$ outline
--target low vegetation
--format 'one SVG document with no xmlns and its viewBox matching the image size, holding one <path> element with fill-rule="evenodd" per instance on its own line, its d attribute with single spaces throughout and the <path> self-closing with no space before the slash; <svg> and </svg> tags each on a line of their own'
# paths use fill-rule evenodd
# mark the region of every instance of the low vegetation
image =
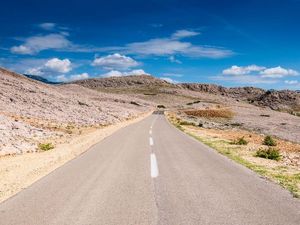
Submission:
<svg viewBox="0 0 300 225">
<path fill-rule="evenodd" d="M 279 150 L 276 148 L 275 148 L 270 147 L 266 149 L 262 148 L 259 148 L 261 149 L 257 150 L 255 156 L 268 159 L 275 160 L 277 161 L 280 160 L 281 156 Z"/>
<path fill-rule="evenodd" d="M 247 145 L 248 143 L 247 139 L 246 141 L 244 137 L 240 137 L 242 138 L 238 138 L 238 139 L 233 141 L 232 144 L 237 145 Z"/>
<path fill-rule="evenodd" d="M 270 136 L 269 135 L 265 137 L 263 141 L 263 145 L 270 146 L 276 146 L 277 144 L 275 140 Z"/>
<path fill-rule="evenodd" d="M 186 105 L 191 105 L 196 104 L 202 102 L 199 100 L 196 101 L 187 103 Z"/>
<path fill-rule="evenodd" d="M 265 147 L 261 144 L 253 155 L 252 148 L 242 146 L 247 142 L 251 143 L 251 139 L 247 140 L 243 137 L 237 139 L 233 142 L 228 139 L 217 137 L 206 132 L 197 126 L 191 126 L 179 117 L 174 114 L 167 114 L 169 120 L 179 129 L 198 140 L 214 149 L 220 153 L 254 171 L 262 176 L 266 177 L 274 181 L 290 191 L 294 197 L 300 198 L 300 174 L 298 169 L 291 165 L 287 165 L 283 160 L 279 160 L 284 157 L 280 153 L 279 149 L 271 146 Z M 266 159 L 267 160 L 258 160 L 259 157 Z"/>
<path fill-rule="evenodd" d="M 211 118 L 224 118 L 229 119 L 233 118 L 234 114 L 231 110 L 227 109 L 200 109 L 196 110 L 188 110 L 184 111 L 185 113 L 186 114 L 190 116 L 200 117 Z"/>
<path fill-rule="evenodd" d="M 52 149 L 54 149 L 54 145 L 51 143 L 40 143 L 38 146 L 39 150 L 42 151 L 48 151 Z"/>
</svg>

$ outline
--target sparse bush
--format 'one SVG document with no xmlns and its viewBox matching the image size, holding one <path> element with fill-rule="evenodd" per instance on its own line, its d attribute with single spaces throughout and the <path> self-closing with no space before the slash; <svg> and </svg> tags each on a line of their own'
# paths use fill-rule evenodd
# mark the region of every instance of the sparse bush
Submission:
<svg viewBox="0 0 300 225">
<path fill-rule="evenodd" d="M 185 121 L 180 121 L 179 124 L 182 125 L 190 126 L 190 125 L 194 126 L 195 124 L 193 122 Z"/>
<path fill-rule="evenodd" d="M 277 144 L 275 140 L 270 136 L 269 135 L 265 137 L 263 141 L 263 144 L 269 146 L 276 146 Z"/>
<path fill-rule="evenodd" d="M 130 104 L 138 106 L 140 106 L 140 104 L 134 101 L 131 101 Z"/>
<path fill-rule="evenodd" d="M 157 105 L 157 108 L 167 108 L 163 105 Z"/>
<path fill-rule="evenodd" d="M 54 145 L 51 143 L 40 143 L 38 146 L 38 148 L 42 151 L 46 151 L 50 150 L 54 148 Z"/>
<path fill-rule="evenodd" d="M 234 113 L 228 109 L 200 109 L 196 110 L 189 110 L 185 111 L 186 114 L 192 116 L 200 117 L 213 118 L 224 118 L 231 119 L 234 115 Z"/>
<path fill-rule="evenodd" d="M 256 156 L 258 157 L 274 160 L 279 161 L 281 157 L 280 153 L 278 149 L 269 147 L 268 149 L 260 148 L 260 149 L 256 151 Z"/>
<path fill-rule="evenodd" d="M 239 138 L 236 140 L 232 142 L 232 144 L 239 145 L 247 145 L 248 143 L 247 139 L 246 141 L 244 137 L 240 137 L 242 138 Z"/>
<path fill-rule="evenodd" d="M 270 115 L 266 114 L 262 114 L 259 116 L 264 117 L 270 117 Z"/>
</svg>

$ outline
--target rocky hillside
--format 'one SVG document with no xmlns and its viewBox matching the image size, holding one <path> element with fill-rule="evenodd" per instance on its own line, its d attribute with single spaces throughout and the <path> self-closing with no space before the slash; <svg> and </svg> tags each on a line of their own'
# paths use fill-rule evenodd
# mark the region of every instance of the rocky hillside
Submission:
<svg viewBox="0 0 300 225">
<path fill-rule="evenodd" d="M 172 94 L 181 93 L 182 90 L 187 90 L 232 98 L 238 101 L 244 101 L 254 105 L 268 107 L 274 110 L 285 111 L 292 113 L 300 111 L 300 93 L 295 91 L 285 90 L 280 91 L 270 90 L 265 90 L 260 88 L 250 87 L 244 87 L 228 88 L 221 86 L 212 84 L 190 83 L 172 84 L 160 79 L 147 75 L 143 75 L 139 76 L 126 76 L 122 77 L 100 78 L 76 81 L 74 83 L 88 88 L 100 90 L 109 89 L 123 89 L 123 94 L 128 89 L 129 92 L 133 89 L 139 89 L 143 88 L 142 92 L 146 93 L 147 89 L 151 91 L 155 89 L 155 93 L 163 93 Z"/>
<path fill-rule="evenodd" d="M 291 112 L 296 112 L 300 111 L 300 93 L 295 91 L 287 90 L 282 90 L 278 91 L 274 90 L 266 90 L 258 88 L 252 87 L 248 87 L 226 88 L 221 86 L 210 84 L 186 83 L 180 84 L 180 86 L 186 89 L 202 92 L 210 93 L 212 94 L 225 96 L 233 98 L 237 100 L 246 101 L 254 105 L 268 107 L 274 110 L 279 110 Z"/>
<path fill-rule="evenodd" d="M 132 98 L 128 99 L 126 96 L 101 93 L 83 87 L 75 84 L 60 85 L 56 86 L 45 84 L 28 78 L 24 76 L 1 68 L 0 71 L 0 119 L 1 123 L 0 130 L 0 155 L 6 153 L 23 152 L 34 148 L 41 139 L 58 136 L 71 133 L 71 129 L 93 126 L 101 126 L 111 124 L 137 115 L 142 112 L 149 111 L 151 105 L 144 101 Z"/>
<path fill-rule="evenodd" d="M 125 76 L 119 77 L 101 78 L 89 79 L 85 80 L 81 80 L 73 82 L 74 84 L 78 84 L 85 87 L 93 89 L 106 88 L 126 88 L 135 87 L 133 88 L 140 87 L 158 87 L 156 86 L 163 87 L 176 87 L 176 85 L 171 84 L 166 81 L 159 79 L 149 75 L 140 75 L 136 76 Z"/>
</svg>

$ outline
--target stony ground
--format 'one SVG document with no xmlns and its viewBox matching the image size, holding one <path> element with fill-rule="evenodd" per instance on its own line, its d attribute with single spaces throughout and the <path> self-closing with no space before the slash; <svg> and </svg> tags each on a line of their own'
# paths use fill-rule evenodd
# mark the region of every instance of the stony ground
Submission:
<svg viewBox="0 0 300 225">
<path fill-rule="evenodd" d="M 151 104 L 145 101 L 120 95 L 101 93 L 74 84 L 54 86 L 31 80 L 20 75 L 1 69 L 0 72 L 0 155 L 28 152 L 37 150 L 37 144 L 50 139 L 58 139 L 65 135 L 71 135 L 75 128 L 80 131 L 83 128 L 104 126 L 122 121 L 147 111 L 151 110 Z"/>
</svg>

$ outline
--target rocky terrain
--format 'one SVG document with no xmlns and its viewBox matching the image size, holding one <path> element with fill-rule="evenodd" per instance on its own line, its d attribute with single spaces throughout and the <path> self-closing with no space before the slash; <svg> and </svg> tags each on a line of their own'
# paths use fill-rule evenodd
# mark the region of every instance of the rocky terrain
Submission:
<svg viewBox="0 0 300 225">
<path fill-rule="evenodd" d="M 210 84 L 185 83 L 184 83 L 179 85 L 187 89 L 195 91 L 203 92 L 230 97 L 241 101 L 245 101 L 249 103 L 254 105 L 267 107 L 273 109 L 273 110 L 284 111 L 292 113 L 296 113 L 300 111 L 300 93 L 296 91 L 286 90 L 282 90 L 278 91 L 274 90 L 266 90 L 258 88 L 252 87 L 248 87 L 226 88 L 221 86 Z"/>
<path fill-rule="evenodd" d="M 0 155 L 32 151 L 36 151 L 38 143 L 50 140 L 58 140 L 62 137 L 81 132 L 85 129 L 113 124 L 151 110 L 158 106 L 169 110 L 206 109 L 218 107 L 229 107 L 234 116 L 230 121 L 218 121 L 205 118 L 193 118 L 197 123 L 208 128 L 228 129 L 238 127 L 261 133 L 271 134 L 283 139 L 299 142 L 300 130 L 300 118 L 297 113 L 299 112 L 299 93 L 292 91 L 267 91 L 262 89 L 249 87 L 239 88 L 227 88 L 220 86 L 208 84 L 172 84 L 149 75 L 102 78 L 83 80 L 65 84 L 50 85 L 0 68 Z"/>
<path fill-rule="evenodd" d="M 126 96 L 101 93 L 83 87 L 75 84 L 60 85 L 56 86 L 42 83 L 4 69 L 0 69 L 0 155 L 25 152 L 30 151 L 35 151 L 38 143 L 50 139 L 57 139 L 64 135 L 71 135 L 75 130 L 79 132 L 81 128 L 103 126 L 115 123 L 136 116 L 140 113 L 151 110 L 151 103 L 137 99 L 132 98 L 128 99 Z"/>
<path fill-rule="evenodd" d="M 296 91 L 286 90 L 282 90 L 278 91 L 274 90 L 265 90 L 260 88 L 250 87 L 244 87 L 228 88 L 221 86 L 212 84 L 190 83 L 172 84 L 148 75 L 144 75 L 140 76 L 131 76 L 121 77 L 103 78 L 84 80 L 73 82 L 88 88 L 100 90 L 115 89 L 129 89 L 142 92 L 142 88 L 147 89 L 143 91 L 146 95 L 148 90 L 151 95 L 151 90 L 156 92 L 165 93 L 180 93 L 183 89 L 198 92 L 212 94 L 219 96 L 229 97 L 239 101 L 243 101 L 258 106 L 267 107 L 274 110 L 292 113 L 296 113 L 300 112 L 300 93 Z"/>
<path fill-rule="evenodd" d="M 230 109 L 234 116 L 229 120 L 223 120 L 199 117 L 197 118 L 189 116 L 190 120 L 207 128 L 230 129 L 239 128 L 253 131 L 258 133 L 273 135 L 283 139 L 295 142 L 300 142 L 300 117 L 298 115 L 300 103 L 300 96 L 298 92 L 288 90 L 278 91 L 268 91 L 258 88 L 249 87 L 229 88 L 211 84 L 194 84 L 190 83 L 172 84 L 160 79 L 147 75 L 141 76 L 133 76 L 106 78 L 101 78 L 77 81 L 73 83 L 98 91 L 101 93 L 111 93 L 123 95 L 149 102 L 152 102 L 157 105 L 162 105 L 170 110 L 182 112 L 187 109 L 213 109 L 217 107 Z"/>
</svg>

